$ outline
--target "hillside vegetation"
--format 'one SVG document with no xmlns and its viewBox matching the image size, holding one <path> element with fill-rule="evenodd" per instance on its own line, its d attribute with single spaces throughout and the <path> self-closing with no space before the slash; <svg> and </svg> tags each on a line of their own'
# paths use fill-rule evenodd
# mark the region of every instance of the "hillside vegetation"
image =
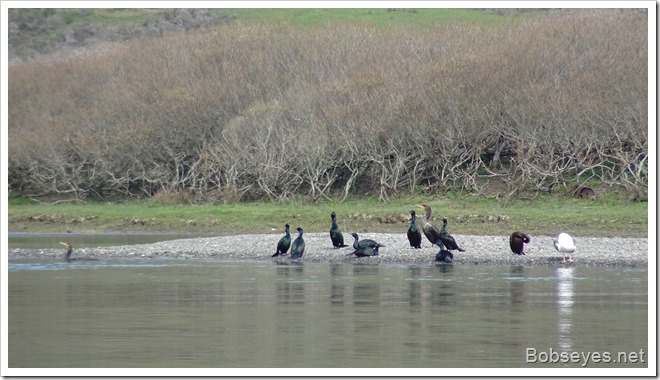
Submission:
<svg viewBox="0 0 660 380">
<path fill-rule="evenodd" d="M 98 198 L 175 196 L 213 202 L 266 199 L 285 201 L 301 196 L 314 200 L 370 193 L 384 200 L 396 195 L 448 191 L 507 196 L 571 190 L 578 185 L 619 189 L 644 197 L 648 183 L 647 14 L 634 10 L 573 10 L 488 22 L 442 20 L 436 23 L 378 25 L 338 21 L 312 27 L 288 23 L 234 22 L 78 50 L 73 54 L 55 54 L 12 62 L 9 67 L 9 185 L 13 194 L 30 196 L 51 195 L 69 198 Z"/>
</svg>

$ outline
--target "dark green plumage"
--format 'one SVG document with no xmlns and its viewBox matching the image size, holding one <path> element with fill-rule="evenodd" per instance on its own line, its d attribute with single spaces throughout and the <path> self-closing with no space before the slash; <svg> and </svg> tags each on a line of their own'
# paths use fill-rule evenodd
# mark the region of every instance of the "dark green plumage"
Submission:
<svg viewBox="0 0 660 380">
<path fill-rule="evenodd" d="M 291 258 L 294 259 L 298 259 L 302 257 L 305 249 L 305 243 L 303 237 L 303 230 L 300 226 L 296 229 L 299 233 L 299 236 L 294 240 L 291 246 Z"/>
<path fill-rule="evenodd" d="M 422 235 L 417 226 L 416 221 L 416 214 L 414 210 L 411 210 L 411 223 L 407 232 L 407 236 L 411 247 L 419 249 L 421 248 Z"/>
<path fill-rule="evenodd" d="M 363 256 L 378 256 L 378 249 L 385 246 L 375 241 L 370 239 L 366 239 L 360 240 L 356 233 L 350 233 L 354 238 L 353 248 L 356 250 L 352 253 L 360 257 Z"/>
<path fill-rule="evenodd" d="M 449 250 L 457 250 L 464 253 L 464 249 L 460 248 L 457 244 L 454 238 L 447 231 L 446 233 L 447 219 L 443 217 L 443 226 L 441 230 L 440 231 L 440 239 L 448 251 Z"/>
<path fill-rule="evenodd" d="M 286 255 L 286 254 L 290 247 L 291 243 L 291 237 L 289 229 L 290 228 L 289 224 L 285 224 L 285 234 L 279 241 L 277 245 L 277 249 L 276 253 L 271 256 L 274 257 L 281 255 Z"/>
<path fill-rule="evenodd" d="M 331 218 L 332 222 L 330 232 L 330 237 L 334 248 L 341 248 L 349 246 L 344 244 L 344 240 L 343 235 L 340 230 L 336 222 L 336 216 L 335 212 L 331 212 Z"/>
<path fill-rule="evenodd" d="M 431 214 L 431 210 L 430 206 L 426 205 L 419 205 L 418 207 L 422 208 L 426 212 L 422 218 L 421 224 L 422 230 L 424 234 L 431 243 L 437 245 L 442 249 L 444 248 L 443 241 L 442 243 L 440 230 L 430 221 Z"/>
</svg>

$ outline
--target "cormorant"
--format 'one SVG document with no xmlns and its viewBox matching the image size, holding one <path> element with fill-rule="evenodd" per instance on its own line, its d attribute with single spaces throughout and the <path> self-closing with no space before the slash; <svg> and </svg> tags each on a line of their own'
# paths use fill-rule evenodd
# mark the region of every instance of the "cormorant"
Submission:
<svg viewBox="0 0 660 380">
<path fill-rule="evenodd" d="M 60 244 L 64 245 L 67 249 L 67 250 L 64 256 L 64 260 L 67 261 L 71 261 L 71 255 L 73 247 L 70 243 L 66 242 L 60 242 Z"/>
<path fill-rule="evenodd" d="M 285 234 L 279 241 L 277 245 L 277 250 L 275 254 L 270 257 L 275 257 L 281 255 L 286 255 L 289 248 L 291 244 L 291 237 L 289 229 L 290 228 L 289 224 L 285 224 Z"/>
<path fill-rule="evenodd" d="M 90 257 L 73 257 L 72 259 L 71 255 L 73 248 L 72 244 L 71 244 L 67 242 L 61 242 L 59 243 L 63 245 L 68 249 L 63 257 L 64 260 L 68 262 L 73 261 L 80 261 L 85 260 L 83 261 L 88 261 L 98 260 L 98 259 Z"/>
<path fill-rule="evenodd" d="M 302 257 L 305 249 L 305 243 L 303 237 L 303 230 L 300 226 L 296 229 L 299 233 L 299 235 L 293 242 L 291 248 L 291 258 L 294 259 L 298 259 Z"/>
<path fill-rule="evenodd" d="M 431 214 L 431 210 L 430 206 L 423 204 L 425 205 L 418 205 L 421 209 L 426 210 L 421 222 L 422 230 L 424 234 L 431 243 L 437 245 L 442 249 L 444 249 L 444 245 L 441 239 L 440 231 L 430 220 Z"/>
<path fill-rule="evenodd" d="M 530 238 L 527 234 L 517 231 L 512 233 L 510 237 L 510 247 L 513 253 L 517 255 L 525 255 L 524 250 L 524 244 L 528 243 L 532 240 Z"/>
<path fill-rule="evenodd" d="M 366 247 L 364 248 L 356 249 L 355 251 L 351 253 L 359 257 L 377 256 L 379 255 L 378 250 L 377 248 L 370 247 Z"/>
<path fill-rule="evenodd" d="M 330 231 L 330 236 L 332 243 L 335 248 L 341 248 L 349 246 L 344 244 L 344 240 L 343 235 L 340 230 L 336 222 L 336 215 L 334 211 L 331 214 L 332 223 Z"/>
<path fill-rule="evenodd" d="M 422 239 L 421 233 L 417 227 L 416 222 L 416 214 L 414 210 L 410 210 L 411 218 L 411 223 L 407 232 L 407 236 L 411 247 L 418 249 L 422 248 L 421 247 L 421 243 Z"/>
<path fill-rule="evenodd" d="M 457 244 L 454 238 L 447 231 L 446 233 L 447 219 L 443 217 L 443 226 L 441 230 L 440 231 L 440 238 L 442 242 L 447 249 L 448 250 L 457 250 L 464 253 L 464 249 L 460 248 Z"/>
<path fill-rule="evenodd" d="M 350 233 L 354 238 L 353 248 L 355 249 L 355 254 L 359 256 L 358 252 L 362 253 L 362 254 L 366 255 L 372 251 L 374 252 L 368 256 L 373 256 L 378 255 L 378 249 L 385 246 L 375 241 L 370 239 L 366 239 L 360 240 L 356 233 Z"/>
<path fill-rule="evenodd" d="M 571 236 L 566 233 L 560 233 L 557 238 L 553 238 L 553 245 L 557 251 L 564 254 L 561 263 L 573 262 L 572 257 L 571 259 L 570 253 L 572 253 L 576 250 L 575 241 Z M 568 261 L 566 258 L 568 255 Z"/>
<path fill-rule="evenodd" d="M 451 252 L 444 249 L 442 249 L 436 254 L 435 258 L 435 261 L 450 263 L 453 262 L 453 255 Z"/>
</svg>

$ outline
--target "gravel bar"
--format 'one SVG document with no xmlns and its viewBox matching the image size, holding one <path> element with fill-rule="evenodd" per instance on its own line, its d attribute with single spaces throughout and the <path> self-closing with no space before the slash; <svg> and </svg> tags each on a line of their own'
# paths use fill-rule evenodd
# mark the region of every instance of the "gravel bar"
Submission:
<svg viewBox="0 0 660 380">
<path fill-rule="evenodd" d="M 254 260 L 287 261 L 290 256 L 271 258 L 283 233 L 274 234 L 240 235 L 182 239 L 147 244 L 75 249 L 76 241 L 70 241 L 75 246 L 71 258 L 93 258 L 97 259 L 120 258 L 212 259 L 223 260 Z M 304 233 L 306 248 L 301 262 L 331 262 L 414 264 L 426 265 L 434 263 L 435 255 L 439 250 L 424 238 L 421 249 L 411 249 L 405 234 L 369 233 L 360 234 L 360 239 L 372 239 L 384 245 L 379 256 L 359 258 L 352 254 L 352 247 L 333 249 L 328 233 Z M 555 250 L 550 236 L 532 236 L 531 242 L 525 246 L 525 256 L 516 256 L 509 250 L 509 236 L 482 236 L 453 234 L 459 245 L 466 250 L 462 253 L 454 251 L 454 265 L 474 264 L 495 265 L 560 265 L 561 255 Z M 627 238 L 575 237 L 577 250 L 572 255 L 574 265 L 648 267 L 648 238 Z M 62 258 L 65 251 L 62 247 L 48 249 L 14 249 L 9 251 L 9 259 Z M 344 233 L 345 243 L 352 245 L 353 239 L 348 233 Z M 292 233 L 292 240 L 297 237 L 297 233 Z"/>
</svg>

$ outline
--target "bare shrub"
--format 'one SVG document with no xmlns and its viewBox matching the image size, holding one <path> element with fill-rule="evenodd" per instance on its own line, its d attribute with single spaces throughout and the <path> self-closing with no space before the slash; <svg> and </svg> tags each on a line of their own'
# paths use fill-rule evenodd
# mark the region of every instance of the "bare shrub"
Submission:
<svg viewBox="0 0 660 380">
<path fill-rule="evenodd" d="M 193 189 L 197 200 L 226 203 L 260 198 L 286 202 L 301 194 L 315 201 L 369 191 L 386 201 L 391 196 L 419 191 L 467 191 L 488 195 L 490 182 L 501 184 L 498 197 L 568 189 L 595 181 L 644 195 L 648 184 L 647 25 L 645 14 L 623 10 L 574 10 L 518 18 L 507 23 L 482 25 L 448 22 L 425 28 L 334 25 L 313 29 L 279 25 L 229 25 L 112 45 L 67 56 L 56 55 L 12 63 L 9 68 L 9 183 L 12 190 L 28 195 L 58 194 L 73 198 L 181 194 Z M 204 15 L 172 13 L 170 22 Z"/>
</svg>

